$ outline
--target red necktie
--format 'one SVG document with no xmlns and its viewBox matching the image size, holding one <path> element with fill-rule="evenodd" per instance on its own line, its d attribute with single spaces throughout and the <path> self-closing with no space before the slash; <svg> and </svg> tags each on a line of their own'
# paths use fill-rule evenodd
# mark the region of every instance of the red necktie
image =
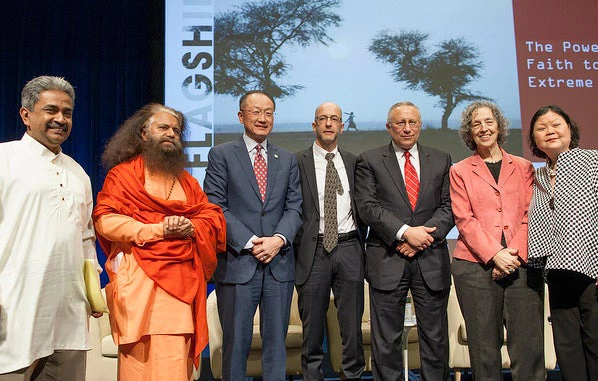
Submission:
<svg viewBox="0 0 598 381">
<path fill-rule="evenodd" d="M 409 151 L 405 151 L 404 155 L 405 159 L 404 173 L 405 179 L 405 183 L 408 196 L 411 206 L 414 211 L 418 196 L 419 188 L 419 180 L 415 168 L 410 160 L 411 155 Z"/>
<path fill-rule="evenodd" d="M 256 154 L 254 160 L 254 170 L 259 189 L 262 203 L 265 199 L 267 184 L 267 166 L 264 158 L 262 155 L 261 151 L 263 148 L 259 143 L 256 147 Z"/>
</svg>

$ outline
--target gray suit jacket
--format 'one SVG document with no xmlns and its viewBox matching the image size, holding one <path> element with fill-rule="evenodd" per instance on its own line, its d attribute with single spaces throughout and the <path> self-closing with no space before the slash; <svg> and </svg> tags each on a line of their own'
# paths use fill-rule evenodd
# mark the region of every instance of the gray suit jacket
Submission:
<svg viewBox="0 0 598 381">
<path fill-rule="evenodd" d="M 247 151 L 245 143 L 242 138 L 218 145 L 210 150 L 204 185 L 204 190 L 210 202 L 219 205 L 222 209 L 226 220 L 227 236 L 227 252 L 218 254 L 218 264 L 214 277 L 215 281 L 225 283 L 246 283 L 252 278 L 259 262 L 243 247 L 253 235 L 258 237 L 271 236 L 277 233 L 281 234 L 287 239 L 287 243 L 269 264 L 273 277 L 282 282 L 293 281 L 295 274 L 295 260 L 293 252 L 292 243 L 301 224 L 301 200 L 299 173 L 296 158 L 291 152 L 269 143 L 267 147 L 268 159 L 268 175 L 265 202 L 261 201 L 260 195 L 252 164 Z"/>
<path fill-rule="evenodd" d="M 370 150 L 360 155 L 356 164 L 355 187 L 355 199 L 361 219 L 371 228 L 366 243 L 366 277 L 372 287 L 382 290 L 392 290 L 397 286 L 402 276 L 406 261 L 405 257 L 394 251 L 397 245 L 396 234 L 402 225 L 438 227 L 432 235 L 435 240 L 430 247 L 416 254 L 423 277 L 428 287 L 433 290 L 441 290 L 450 287 L 450 269 L 449 253 L 445 237 L 454 225 L 450 202 L 449 185 L 449 170 L 452 162 L 449 154 L 429 147 L 418 145 L 420 164 L 420 188 L 415 211 L 411 210 L 403 178 L 392 143 Z"/>
<path fill-rule="evenodd" d="M 313 152 L 313 146 L 296 154 L 298 162 L 300 173 L 303 202 L 302 206 L 303 216 L 303 223 L 295 239 L 296 267 L 296 285 L 302 285 L 306 281 L 310 273 L 315 255 L 321 214 L 319 208 L 318 191 Z M 349 183 L 349 193 L 354 196 L 354 176 L 356 157 L 354 154 L 339 149 L 339 153 L 343 159 Z M 360 236 L 361 243 L 365 237 L 365 228 L 358 217 L 357 210 L 353 196 L 351 207 Z"/>
</svg>

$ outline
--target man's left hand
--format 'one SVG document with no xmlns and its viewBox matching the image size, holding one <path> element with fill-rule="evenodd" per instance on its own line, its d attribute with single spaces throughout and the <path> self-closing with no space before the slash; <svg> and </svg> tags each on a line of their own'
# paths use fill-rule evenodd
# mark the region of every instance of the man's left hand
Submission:
<svg viewBox="0 0 598 381">
<path fill-rule="evenodd" d="M 409 258 L 414 257 L 418 250 L 413 246 L 406 241 L 402 241 L 397 245 L 396 250 L 396 251 Z"/>
<path fill-rule="evenodd" d="M 166 216 L 163 221 L 164 227 L 164 238 L 181 238 L 185 239 L 192 238 L 195 232 L 194 227 L 192 223 L 188 218 L 181 216 Z"/>
<path fill-rule="evenodd" d="M 279 253 L 280 249 L 284 246 L 284 242 L 282 238 L 278 236 L 273 236 L 269 237 L 262 237 L 254 239 L 252 242 L 254 245 L 252 249 L 252 253 L 257 260 L 261 262 L 266 264 L 270 263 L 275 256 Z"/>
</svg>

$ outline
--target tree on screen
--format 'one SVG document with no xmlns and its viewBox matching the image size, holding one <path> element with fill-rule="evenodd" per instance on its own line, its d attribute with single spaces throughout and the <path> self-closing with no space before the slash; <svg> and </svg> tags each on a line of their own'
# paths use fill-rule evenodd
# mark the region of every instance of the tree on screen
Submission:
<svg viewBox="0 0 598 381">
<path fill-rule="evenodd" d="M 306 47 L 316 43 L 325 45 L 333 41 L 327 33 L 328 27 L 338 27 L 342 19 L 334 13 L 333 9 L 339 6 L 340 0 L 268 0 L 248 2 L 215 17 L 215 44 L 214 48 L 215 64 L 215 93 L 238 96 L 255 89 L 263 90 L 276 98 L 291 96 L 304 87 L 298 84 L 282 84 L 281 81 L 292 67 L 286 60 L 282 52 L 283 47 L 292 46 Z"/>
<path fill-rule="evenodd" d="M 448 119 L 458 104 L 462 102 L 489 98 L 474 93 L 465 87 L 480 76 L 479 72 L 483 67 L 477 48 L 463 39 L 449 39 L 441 42 L 435 52 L 429 54 L 424 44 L 428 38 L 428 34 L 415 31 L 402 32 L 398 34 L 387 31 L 382 31 L 375 36 L 368 50 L 375 55 L 376 59 L 389 64 L 393 67 L 391 73 L 394 80 L 398 82 L 403 82 L 407 84 L 406 88 L 413 90 L 422 90 L 429 94 L 440 98 L 438 105 L 444 109 L 441 121 L 441 129 L 448 129 Z"/>
</svg>

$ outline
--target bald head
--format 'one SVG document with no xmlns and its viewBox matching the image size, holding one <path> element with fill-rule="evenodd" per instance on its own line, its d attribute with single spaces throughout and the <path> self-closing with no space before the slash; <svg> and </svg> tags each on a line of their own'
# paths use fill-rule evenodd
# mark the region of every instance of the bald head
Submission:
<svg viewBox="0 0 598 381">
<path fill-rule="evenodd" d="M 316 144 L 321 147 L 330 152 L 336 148 L 338 138 L 344 129 L 344 125 L 342 121 L 342 111 L 340 107 L 334 103 L 330 102 L 324 102 L 316 108 L 314 122 L 311 124 L 316 136 Z"/>
<path fill-rule="evenodd" d="M 318 116 L 321 115 L 323 110 L 334 110 L 336 114 L 337 115 L 342 119 L 342 111 L 340 107 L 336 104 L 332 102 L 324 102 L 317 107 L 315 111 L 315 119 L 317 120 Z"/>
</svg>

